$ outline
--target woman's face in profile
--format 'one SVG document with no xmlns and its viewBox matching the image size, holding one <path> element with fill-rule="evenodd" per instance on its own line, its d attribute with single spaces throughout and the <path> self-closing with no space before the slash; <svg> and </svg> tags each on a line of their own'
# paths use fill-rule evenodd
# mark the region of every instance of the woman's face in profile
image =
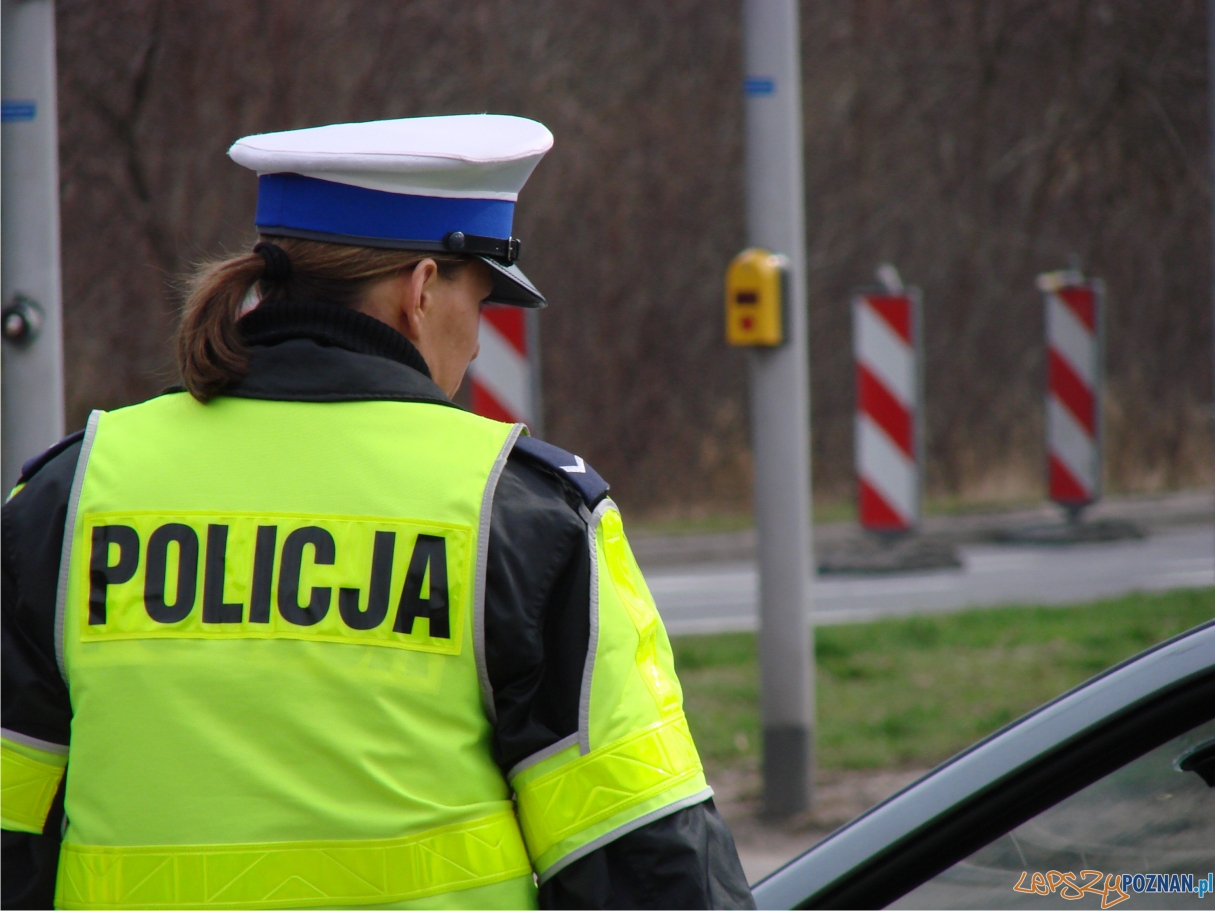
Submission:
<svg viewBox="0 0 1215 911">
<path fill-rule="evenodd" d="M 450 397 L 458 390 L 468 366 L 479 352 L 478 332 L 481 309 L 493 289 L 492 269 L 479 260 L 472 259 L 449 279 L 444 277 L 433 259 L 424 259 L 407 270 L 377 283 L 367 293 L 357 309 L 393 327 L 413 343 L 426 362 L 434 382 Z"/>
<path fill-rule="evenodd" d="M 430 368 L 434 380 L 448 396 L 453 396 L 459 387 L 468 366 L 479 352 L 478 336 L 480 312 L 492 290 L 493 284 L 490 268 L 478 260 L 473 260 L 450 281 L 436 275 L 428 290 L 432 297 L 431 306 L 425 309 L 416 344 Z"/>
</svg>

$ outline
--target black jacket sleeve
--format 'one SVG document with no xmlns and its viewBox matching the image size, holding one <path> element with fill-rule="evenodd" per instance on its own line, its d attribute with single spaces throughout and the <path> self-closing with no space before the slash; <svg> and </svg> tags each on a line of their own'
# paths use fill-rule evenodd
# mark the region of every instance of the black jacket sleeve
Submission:
<svg viewBox="0 0 1215 911">
<path fill-rule="evenodd" d="M 590 574 L 587 526 L 580 513 L 582 494 L 555 469 L 515 449 L 503 471 L 493 500 L 486 581 L 485 642 L 487 672 L 493 692 L 496 758 L 504 774 L 523 759 L 577 731 L 579 696 L 589 640 Z M 563 868 L 539 888 L 543 908 L 754 908 L 754 903 L 731 836 L 710 799 L 656 820 L 617 839 Z"/>
<path fill-rule="evenodd" d="M 0 580 L 0 622 L 2 693 L 0 724 L 6 731 L 61 745 L 69 745 L 71 710 L 67 689 L 58 668 L 55 652 L 55 606 L 66 511 L 80 447 L 78 442 L 61 448 L 35 468 L 23 487 L 4 505 L 0 522 Z M 53 900 L 63 813 L 63 783 L 41 835 L 3 830 L 3 866 L 0 881 L 0 903 L 5 908 L 51 908 Z"/>
<path fill-rule="evenodd" d="M 658 908 L 681 909 L 718 908 L 756 908 L 743 872 L 731 834 L 711 800 L 658 819 L 610 843 L 562 869 L 540 889 L 541 908 L 560 909 L 585 908 Z"/>
</svg>

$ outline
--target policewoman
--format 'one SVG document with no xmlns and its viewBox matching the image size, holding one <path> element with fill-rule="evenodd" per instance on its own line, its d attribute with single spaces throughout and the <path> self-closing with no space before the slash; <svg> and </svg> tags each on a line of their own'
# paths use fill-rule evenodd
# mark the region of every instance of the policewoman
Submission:
<svg viewBox="0 0 1215 911">
<path fill-rule="evenodd" d="M 136 406 L 92 414 L 85 428 L 29 464 L 3 512 L 3 750 L 4 906 L 81 908 L 514 907 L 753 907 L 730 834 L 716 812 L 684 715 L 669 643 L 603 480 L 580 458 L 528 436 L 525 428 L 470 415 L 450 402 L 477 350 L 479 310 L 487 302 L 539 308 L 545 300 L 520 270 L 511 221 L 518 193 L 553 139 L 542 125 L 518 117 L 475 115 L 337 125 L 243 138 L 229 155 L 259 175 L 254 251 L 202 267 L 185 304 L 177 350 L 184 385 Z"/>
</svg>

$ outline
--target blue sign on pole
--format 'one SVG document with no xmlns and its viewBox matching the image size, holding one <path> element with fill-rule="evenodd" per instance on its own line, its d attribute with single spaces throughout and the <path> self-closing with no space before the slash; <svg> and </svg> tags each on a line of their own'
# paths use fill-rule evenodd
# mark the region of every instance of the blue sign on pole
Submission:
<svg viewBox="0 0 1215 911">
<path fill-rule="evenodd" d="M 749 97 L 767 96 L 775 94 L 775 80 L 770 77 L 756 77 L 752 76 L 745 79 L 744 88 L 745 94 Z"/>
<path fill-rule="evenodd" d="M 31 100 L 3 100 L 0 104 L 0 122 L 6 123 L 13 122 L 32 121 L 36 115 L 36 103 Z"/>
</svg>

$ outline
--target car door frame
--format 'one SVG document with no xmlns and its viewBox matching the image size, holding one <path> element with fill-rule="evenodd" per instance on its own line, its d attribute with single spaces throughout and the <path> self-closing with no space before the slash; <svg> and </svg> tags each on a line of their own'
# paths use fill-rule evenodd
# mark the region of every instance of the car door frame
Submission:
<svg viewBox="0 0 1215 911">
<path fill-rule="evenodd" d="M 848 824 L 753 887 L 758 908 L 882 908 L 1044 810 L 1176 736 L 1215 717 L 1215 619 L 1164 642 L 1113 667 L 988 736 Z"/>
</svg>

